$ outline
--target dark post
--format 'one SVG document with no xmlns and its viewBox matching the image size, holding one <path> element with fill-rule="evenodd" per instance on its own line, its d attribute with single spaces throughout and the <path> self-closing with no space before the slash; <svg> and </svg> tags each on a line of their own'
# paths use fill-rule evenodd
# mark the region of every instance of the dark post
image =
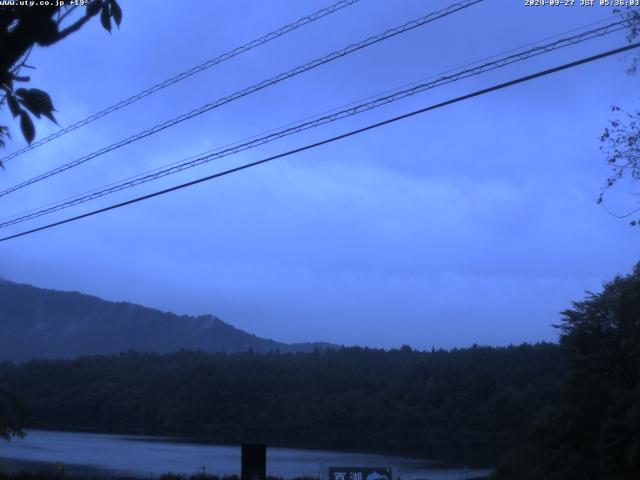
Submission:
<svg viewBox="0 0 640 480">
<path fill-rule="evenodd" d="M 241 465 L 241 480 L 266 480 L 266 445 L 260 444 L 242 444 Z"/>
</svg>

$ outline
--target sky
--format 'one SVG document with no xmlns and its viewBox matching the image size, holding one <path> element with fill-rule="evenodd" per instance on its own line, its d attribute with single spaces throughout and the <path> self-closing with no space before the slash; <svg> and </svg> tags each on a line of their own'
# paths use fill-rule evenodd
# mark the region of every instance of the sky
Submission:
<svg viewBox="0 0 640 480">
<path fill-rule="evenodd" d="M 608 171 L 598 138 L 612 116 L 611 105 L 638 108 L 638 78 L 624 72 L 632 60 L 627 53 L 443 108 L 337 142 L 138 204 L 0 244 L 0 277 L 45 288 L 80 291 L 110 300 L 127 301 L 182 314 L 210 314 L 257 335 L 287 342 L 318 341 L 389 348 L 407 344 L 420 349 L 462 347 L 474 344 L 500 345 L 556 340 L 560 313 L 617 274 L 628 273 L 639 258 L 638 231 L 595 205 Z M 489 0 L 243 98 L 1 199 L 0 217 L 6 217 L 144 172 L 506 51 L 612 17 L 611 9 L 597 6 L 526 7 L 521 0 Z M 30 86 L 49 91 L 61 126 L 68 125 L 148 87 L 328 5 L 328 0 L 213 1 L 122 0 L 123 23 L 109 35 L 96 20 L 58 45 L 33 50 Z M 362 1 L 175 85 L 7 163 L 0 176 L 3 189 L 240 89 L 451 4 L 452 0 Z M 369 112 L 297 135 L 48 217 L 3 230 L 13 233 L 285 151 L 488 86 L 625 44 L 623 32 L 422 93 Z M 625 185 L 607 198 L 610 210 L 622 212 L 635 202 L 634 185 Z M 0 120 L 15 129 L 7 154 L 26 145 L 5 108 Z M 44 120 L 37 123 L 37 139 L 56 131 L 57 126 Z"/>
</svg>

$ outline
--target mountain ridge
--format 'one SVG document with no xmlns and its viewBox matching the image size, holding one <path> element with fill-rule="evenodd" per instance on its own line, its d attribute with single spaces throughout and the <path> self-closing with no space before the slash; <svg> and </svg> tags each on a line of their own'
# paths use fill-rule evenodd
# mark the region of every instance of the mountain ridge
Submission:
<svg viewBox="0 0 640 480">
<path fill-rule="evenodd" d="M 76 291 L 61 291 L 16 283 L 0 278 L 0 360 L 20 362 L 33 359 L 72 358 L 88 355 L 110 354 L 131 351 L 166 353 L 182 350 L 198 350 L 206 352 L 223 352 L 230 353 L 252 351 L 261 354 L 274 351 L 289 352 L 307 352 L 315 349 L 340 348 L 339 346 L 321 342 L 290 344 L 256 336 L 225 322 L 218 317 L 210 314 L 194 316 L 177 314 L 124 301 L 114 302 Z"/>
</svg>

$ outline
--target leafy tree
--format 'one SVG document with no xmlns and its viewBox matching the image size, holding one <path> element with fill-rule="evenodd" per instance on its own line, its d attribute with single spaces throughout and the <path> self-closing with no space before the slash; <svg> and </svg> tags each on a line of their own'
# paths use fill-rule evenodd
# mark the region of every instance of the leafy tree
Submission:
<svg viewBox="0 0 640 480">
<path fill-rule="evenodd" d="M 601 294 L 590 293 L 585 300 L 575 303 L 573 309 L 563 312 L 561 344 L 571 362 L 564 386 L 563 401 L 554 411 L 541 419 L 532 429 L 527 443 L 503 461 L 498 477 L 512 480 L 545 478 L 549 480 L 635 480 L 640 478 L 640 263 L 630 275 L 616 278 L 605 286 Z"/>
<path fill-rule="evenodd" d="M 602 143 L 601 150 L 607 155 L 607 161 L 611 168 L 611 173 L 598 199 L 599 204 L 604 201 L 604 197 L 608 190 L 625 178 L 635 182 L 640 179 L 640 110 L 628 111 L 617 106 L 611 107 L 616 116 L 602 134 L 600 139 Z M 627 39 L 630 43 L 636 41 L 640 38 L 640 11 L 630 8 L 621 13 L 630 23 Z M 627 73 L 636 75 L 640 62 L 640 55 L 636 55 Z M 631 217 L 640 211 L 640 204 L 622 215 L 615 215 L 623 218 Z M 638 219 L 631 220 L 631 225 L 637 225 Z"/>
<path fill-rule="evenodd" d="M 0 106 L 7 105 L 13 117 L 18 119 L 22 133 L 27 142 L 31 143 L 35 137 L 35 128 L 32 117 L 40 118 L 44 116 L 55 123 L 53 102 L 46 92 L 37 88 L 17 88 L 17 84 L 29 83 L 30 78 L 22 74 L 23 69 L 34 68 L 27 64 L 29 54 L 35 46 L 47 47 L 55 44 L 81 29 L 91 18 L 99 15 L 103 27 L 110 32 L 112 27 L 112 19 L 118 27 L 122 19 L 122 11 L 116 0 L 86 0 L 84 8 L 84 13 L 78 17 L 81 7 L 77 5 L 65 5 L 57 6 L 52 2 L 48 5 L 20 6 L 4 6 L 0 8 Z M 0 147 L 4 147 L 10 135 L 9 127 L 0 125 Z"/>
</svg>

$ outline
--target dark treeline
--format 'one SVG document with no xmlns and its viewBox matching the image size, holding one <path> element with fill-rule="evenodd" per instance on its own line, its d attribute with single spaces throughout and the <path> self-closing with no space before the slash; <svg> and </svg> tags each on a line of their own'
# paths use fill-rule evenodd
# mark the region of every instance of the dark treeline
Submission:
<svg viewBox="0 0 640 480">
<path fill-rule="evenodd" d="M 607 284 L 601 293 L 588 295 L 584 301 L 575 303 L 573 308 L 563 313 L 560 344 L 568 360 L 566 380 L 562 386 L 560 403 L 532 425 L 525 442 L 502 460 L 497 476 L 502 480 L 640 480 L 640 263 L 630 275 L 618 277 Z"/>
<path fill-rule="evenodd" d="M 117 476 L 112 476 L 107 474 L 99 475 L 94 472 L 80 475 L 64 475 L 64 480 L 150 480 L 241 480 L 241 476 L 235 475 L 221 476 L 202 473 L 187 475 L 168 473 L 155 477 L 151 476 L 147 477 Z M 0 471 L 0 480 L 60 480 L 62 476 L 45 471 L 35 472 L 27 472 L 5 473 Z M 314 477 L 294 477 L 286 480 L 320 480 Z M 269 476 L 265 480 L 285 480 L 283 477 Z"/>
<path fill-rule="evenodd" d="M 197 436 L 221 443 L 265 442 L 269 445 L 410 454 L 473 463 L 493 463 L 500 453 L 522 439 L 528 423 L 556 401 L 564 369 L 563 356 L 558 345 L 543 343 L 500 348 L 476 347 L 448 351 L 418 352 L 407 347 L 390 351 L 356 348 L 305 353 L 237 354 L 212 354 L 187 351 L 165 355 L 132 353 L 67 360 L 32 361 L 24 364 L 0 363 L 0 384 L 15 393 L 31 409 L 32 427 Z"/>
</svg>

